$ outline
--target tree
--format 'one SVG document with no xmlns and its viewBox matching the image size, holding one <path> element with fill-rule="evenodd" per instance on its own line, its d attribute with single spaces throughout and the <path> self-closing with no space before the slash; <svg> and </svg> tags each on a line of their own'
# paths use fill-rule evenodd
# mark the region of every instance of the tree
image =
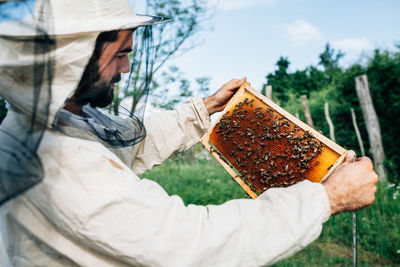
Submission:
<svg viewBox="0 0 400 267">
<path fill-rule="evenodd" d="M 291 78 L 289 74 L 288 75 L 288 70 L 290 63 L 287 57 L 280 57 L 276 63 L 277 69 L 274 73 L 268 74 L 266 77 L 267 81 L 267 85 L 271 85 L 273 89 L 274 95 L 275 97 L 284 102 L 287 102 L 287 98 L 285 92 L 287 92 L 291 87 Z M 265 92 L 262 93 L 265 94 Z"/>
<path fill-rule="evenodd" d="M 344 52 L 343 54 L 340 50 L 336 52 L 333 48 L 330 47 L 329 43 L 327 43 L 325 47 L 325 48 L 324 52 L 319 55 L 319 65 L 323 66 L 325 73 L 330 81 L 335 81 L 336 78 L 342 73 L 339 64 L 340 59 L 344 57 Z"/>
<path fill-rule="evenodd" d="M 339 68 L 339 60 L 345 55 L 339 49 L 339 51 L 335 53 L 335 51 L 332 47 L 331 49 L 329 44 L 328 42 L 325 46 L 325 48 L 324 52 L 319 55 L 320 60 L 319 65 L 322 65 L 326 71 L 337 68 Z"/>
<path fill-rule="evenodd" d="M 271 85 L 274 93 L 274 97 L 283 105 L 292 99 L 289 95 L 289 93 L 295 96 L 299 97 L 302 95 L 307 95 L 308 98 L 311 92 L 319 90 L 328 84 L 328 80 L 325 73 L 317 68 L 313 66 L 308 67 L 303 70 L 298 70 L 293 73 L 288 73 L 288 68 L 290 64 L 289 60 L 284 57 L 280 57 L 276 64 L 278 68 L 274 73 L 271 73 L 266 76 L 268 82 L 263 86 L 262 93 L 265 94 L 266 85 Z"/>
<path fill-rule="evenodd" d="M 202 30 L 201 23 L 212 16 L 207 8 L 207 0 L 192 0 L 188 1 L 170 0 L 147 0 L 146 5 L 147 13 L 172 18 L 171 22 L 154 26 L 153 31 L 155 55 L 154 67 L 149 75 L 154 81 L 151 85 L 151 90 L 156 89 L 159 84 L 154 78 L 156 73 L 160 71 L 167 61 L 183 54 L 197 45 L 196 41 L 193 40 L 193 36 L 197 33 Z M 137 104 L 144 95 L 146 87 L 146 80 L 141 77 L 145 77 L 143 70 L 145 49 L 140 49 L 135 56 L 138 60 L 138 64 L 134 66 L 130 90 L 129 91 L 119 90 L 115 95 L 113 105 L 116 107 L 125 99 L 130 99 L 132 103 L 130 109 L 130 114 L 132 117 Z M 118 115 L 118 107 L 113 109 L 115 114 Z M 138 31 L 143 31 L 143 29 L 138 29 Z"/>
<path fill-rule="evenodd" d="M 198 77 L 200 78 L 196 78 L 196 82 L 198 85 L 198 90 L 202 95 L 209 92 L 210 88 L 209 89 L 211 78 L 209 77 Z"/>
<path fill-rule="evenodd" d="M 195 94 L 203 95 L 209 91 L 210 77 L 200 77 L 195 79 L 196 86 L 191 86 L 190 81 L 184 77 L 184 73 L 180 71 L 178 67 L 174 66 L 169 66 L 166 71 L 164 71 L 161 73 L 159 81 L 164 85 L 161 86 L 157 84 L 155 86 L 160 88 L 152 95 L 152 105 L 156 107 L 164 109 L 169 110 L 173 109 L 177 104 L 184 102 L 187 98 L 191 97 Z"/>
</svg>

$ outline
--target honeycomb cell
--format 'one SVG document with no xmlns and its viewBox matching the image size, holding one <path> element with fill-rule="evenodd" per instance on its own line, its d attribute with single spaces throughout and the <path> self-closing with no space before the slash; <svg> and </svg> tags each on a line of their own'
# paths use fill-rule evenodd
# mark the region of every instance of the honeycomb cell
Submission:
<svg viewBox="0 0 400 267">
<path fill-rule="evenodd" d="M 234 102 L 229 104 L 229 107 L 209 133 L 208 141 L 216 154 L 232 168 L 236 170 L 251 190 L 259 194 L 272 187 L 286 187 L 307 179 L 314 182 L 319 182 L 328 172 L 330 167 L 334 165 L 342 155 L 331 148 L 320 140 L 310 131 L 306 130 L 250 92 L 246 90 L 235 98 Z"/>
</svg>

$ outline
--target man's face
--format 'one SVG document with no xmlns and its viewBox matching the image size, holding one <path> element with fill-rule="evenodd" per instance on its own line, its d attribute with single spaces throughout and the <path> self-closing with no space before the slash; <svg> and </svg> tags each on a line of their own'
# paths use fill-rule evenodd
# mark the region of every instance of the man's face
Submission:
<svg viewBox="0 0 400 267">
<path fill-rule="evenodd" d="M 133 40 L 132 39 L 132 31 L 128 30 L 118 32 L 117 40 L 113 42 L 106 42 L 103 47 L 97 64 L 98 68 L 98 73 L 96 74 L 98 78 L 87 90 L 85 93 L 85 97 L 87 97 L 89 103 L 94 107 L 106 107 L 113 101 L 115 84 L 121 80 L 121 73 L 128 73 L 130 70 L 130 66 L 128 54 L 132 51 Z"/>
</svg>

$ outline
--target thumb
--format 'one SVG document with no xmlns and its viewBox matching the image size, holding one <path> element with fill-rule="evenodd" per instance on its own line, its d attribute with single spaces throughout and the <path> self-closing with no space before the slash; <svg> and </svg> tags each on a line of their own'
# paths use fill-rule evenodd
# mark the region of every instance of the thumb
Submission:
<svg viewBox="0 0 400 267">
<path fill-rule="evenodd" d="M 344 162 L 350 163 L 354 161 L 356 158 L 356 154 L 353 150 L 349 150 L 346 155 L 345 160 L 344 158 Z"/>
<path fill-rule="evenodd" d="M 247 81 L 247 77 L 245 75 L 240 81 L 240 83 L 241 85 Z"/>
</svg>

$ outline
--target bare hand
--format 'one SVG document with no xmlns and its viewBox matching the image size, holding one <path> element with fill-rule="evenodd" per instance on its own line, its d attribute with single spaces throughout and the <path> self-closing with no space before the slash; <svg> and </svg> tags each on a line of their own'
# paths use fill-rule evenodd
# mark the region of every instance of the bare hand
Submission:
<svg viewBox="0 0 400 267">
<path fill-rule="evenodd" d="M 343 163 L 337 167 L 324 184 L 326 190 L 330 201 L 332 215 L 339 212 L 346 211 L 354 211 L 367 206 L 373 203 L 375 199 L 376 185 L 378 178 L 377 174 L 373 171 L 373 165 L 371 161 L 368 157 L 363 157 L 358 159 L 354 162 L 351 161 L 355 155 L 354 151 L 349 151 Z"/>
<path fill-rule="evenodd" d="M 211 96 L 208 97 L 203 99 L 205 105 L 209 114 L 211 115 L 216 112 L 221 111 L 224 109 L 227 103 L 240 86 L 245 82 L 246 82 L 246 77 L 240 80 L 238 79 L 233 79 L 224 84 L 216 93 Z"/>
</svg>

